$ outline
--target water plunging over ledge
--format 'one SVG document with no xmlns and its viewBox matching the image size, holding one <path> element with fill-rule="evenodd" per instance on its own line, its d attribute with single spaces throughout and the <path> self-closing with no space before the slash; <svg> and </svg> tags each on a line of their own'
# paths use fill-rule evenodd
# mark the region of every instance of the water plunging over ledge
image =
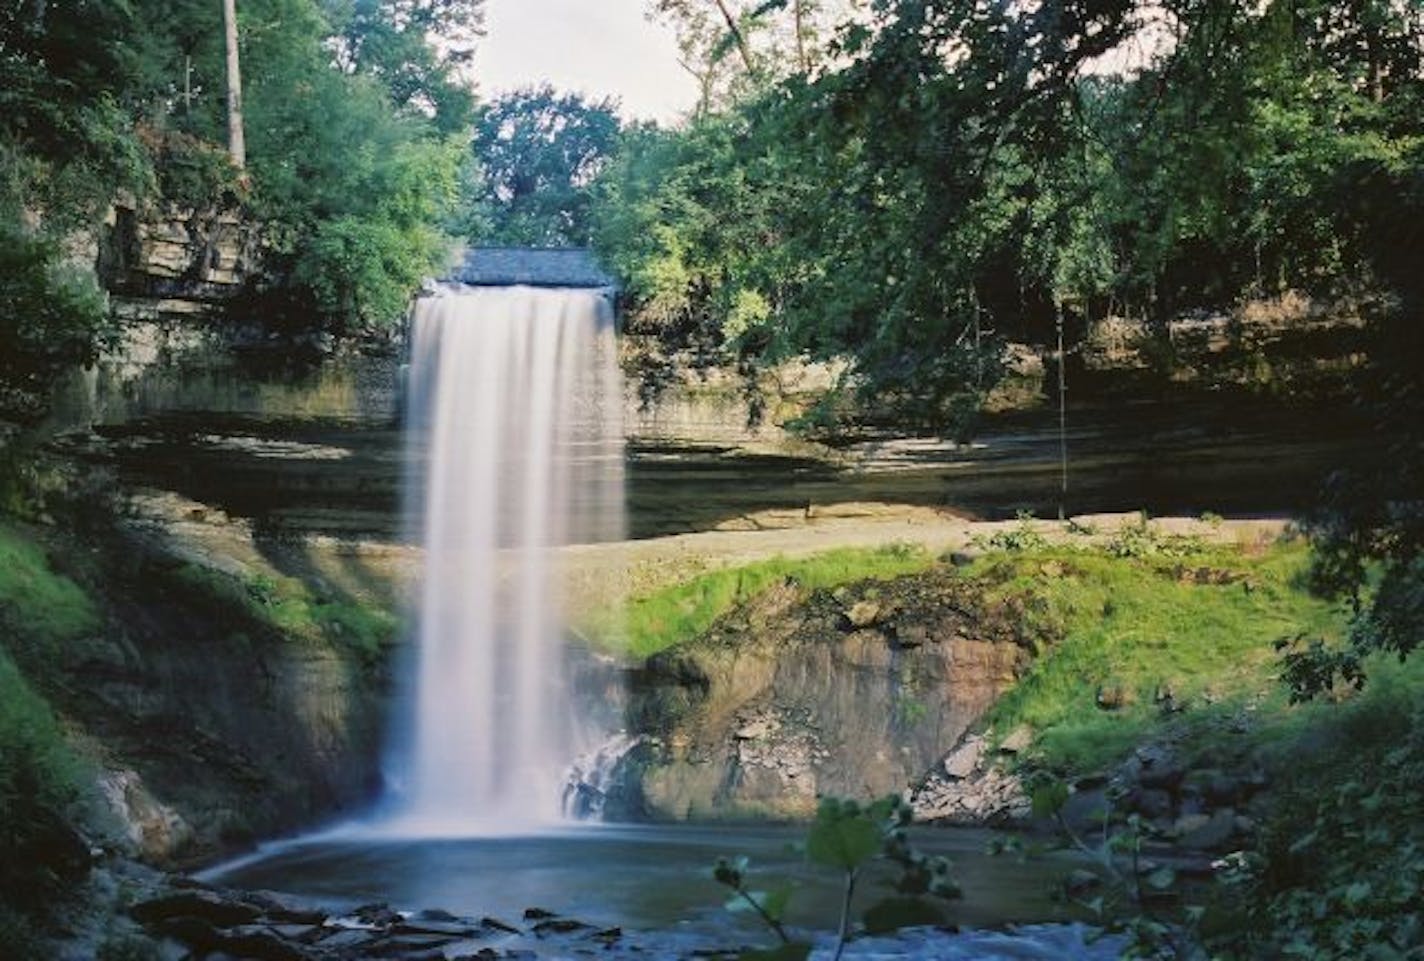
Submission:
<svg viewBox="0 0 1424 961">
<path fill-rule="evenodd" d="M 600 732 L 582 730 L 564 681 L 564 633 L 558 575 L 549 549 L 563 544 L 616 539 L 624 530 L 622 398 L 611 306 L 600 290 L 450 287 L 420 301 L 413 316 L 407 418 L 413 452 L 409 515 L 426 555 L 417 602 L 417 641 L 409 708 L 389 760 L 394 829 L 416 834 L 465 834 L 517 830 L 559 819 L 563 773 Z"/>
</svg>

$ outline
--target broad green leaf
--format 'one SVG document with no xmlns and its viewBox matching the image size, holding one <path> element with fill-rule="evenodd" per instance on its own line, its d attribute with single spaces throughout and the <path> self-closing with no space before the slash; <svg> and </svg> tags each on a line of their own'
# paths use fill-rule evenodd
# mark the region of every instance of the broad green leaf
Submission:
<svg viewBox="0 0 1424 961">
<path fill-rule="evenodd" d="M 880 848 L 880 832 L 874 823 L 859 813 L 849 816 L 838 813 L 825 816 L 823 811 L 812 826 L 807 837 L 806 849 L 808 857 L 813 863 L 853 871 L 875 854 Z"/>
</svg>

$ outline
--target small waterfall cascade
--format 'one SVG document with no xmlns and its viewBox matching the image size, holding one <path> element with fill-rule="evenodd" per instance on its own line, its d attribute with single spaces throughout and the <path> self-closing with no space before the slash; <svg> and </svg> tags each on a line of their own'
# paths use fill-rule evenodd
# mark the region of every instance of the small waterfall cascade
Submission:
<svg viewBox="0 0 1424 961">
<path fill-rule="evenodd" d="M 391 762 L 397 822 L 411 832 L 438 834 L 507 831 L 559 820 L 565 773 L 574 758 L 602 733 L 581 730 L 565 684 L 564 621 L 554 547 L 618 538 L 623 533 L 623 401 L 610 304 L 599 290 L 450 286 L 420 300 L 413 317 L 406 420 L 413 448 L 409 516 L 426 554 L 417 598 L 417 637 L 406 731 Z"/>
</svg>

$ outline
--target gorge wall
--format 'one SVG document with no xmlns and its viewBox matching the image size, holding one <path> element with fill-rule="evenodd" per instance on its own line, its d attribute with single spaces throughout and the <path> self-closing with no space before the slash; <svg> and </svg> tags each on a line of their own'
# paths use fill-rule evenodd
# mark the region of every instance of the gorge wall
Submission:
<svg viewBox="0 0 1424 961">
<path fill-rule="evenodd" d="M 688 818 L 801 818 L 812 815 L 819 795 L 866 797 L 902 792 L 935 765 L 1029 663 L 1031 643 L 1012 603 L 988 603 L 979 589 L 949 569 L 940 569 L 887 582 L 868 581 L 828 591 L 806 592 L 790 581 L 770 590 L 723 618 L 703 638 L 653 657 L 633 675 L 629 726 L 646 739 L 626 757 L 608 808 L 621 816 L 672 820 Z"/>
</svg>

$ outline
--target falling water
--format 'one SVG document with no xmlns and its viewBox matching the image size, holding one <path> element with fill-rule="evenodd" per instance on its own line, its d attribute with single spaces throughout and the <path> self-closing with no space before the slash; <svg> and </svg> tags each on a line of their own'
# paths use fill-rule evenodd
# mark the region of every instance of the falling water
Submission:
<svg viewBox="0 0 1424 961">
<path fill-rule="evenodd" d="M 427 553 L 418 601 L 418 642 L 408 731 L 395 762 L 400 821 L 413 830 L 436 833 L 505 829 L 558 819 L 563 771 L 593 733 L 581 731 L 564 684 L 564 629 L 554 546 L 616 538 L 623 527 L 621 384 L 616 361 L 611 308 L 599 290 L 450 287 L 419 302 L 413 321 L 408 417 L 412 437 L 426 448 L 410 515 Z"/>
</svg>

